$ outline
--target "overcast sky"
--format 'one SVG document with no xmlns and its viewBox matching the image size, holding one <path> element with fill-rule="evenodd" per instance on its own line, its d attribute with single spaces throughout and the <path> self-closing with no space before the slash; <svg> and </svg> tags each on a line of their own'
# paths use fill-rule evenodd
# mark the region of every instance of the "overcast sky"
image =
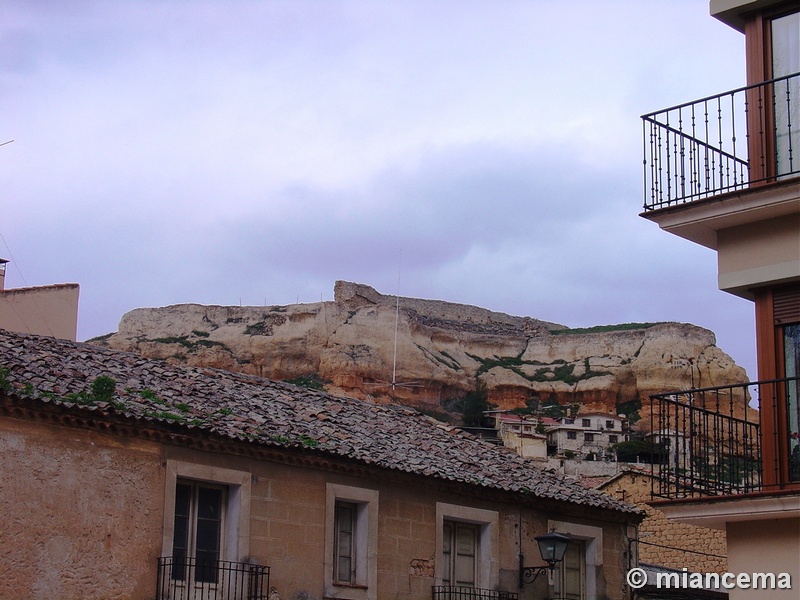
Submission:
<svg viewBox="0 0 800 600">
<path fill-rule="evenodd" d="M 79 340 L 115 331 L 122 315 L 133 308 L 183 303 L 263 305 L 331 300 L 335 279 L 366 283 L 385 293 L 418 297 L 447 300 L 579 327 L 624 322 L 683 321 L 713 329 L 720 345 L 754 376 L 753 306 L 716 289 L 716 253 L 665 233 L 643 218 L 641 114 L 744 85 L 744 36 L 709 17 L 707 0 L 369 0 L 359 1 L 3 0 L 0 4 L 0 142 L 15 140 L 0 148 L 0 256 L 14 260 L 7 273 L 7 288 L 65 282 L 81 283 Z"/>
</svg>

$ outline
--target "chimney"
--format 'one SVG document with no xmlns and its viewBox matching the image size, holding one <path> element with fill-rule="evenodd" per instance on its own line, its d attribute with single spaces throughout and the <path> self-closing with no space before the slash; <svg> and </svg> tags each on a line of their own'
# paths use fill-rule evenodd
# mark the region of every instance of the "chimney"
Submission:
<svg viewBox="0 0 800 600">
<path fill-rule="evenodd" d="M 0 257 L 0 291 L 5 290 L 5 276 L 6 266 L 9 261 Z"/>
</svg>

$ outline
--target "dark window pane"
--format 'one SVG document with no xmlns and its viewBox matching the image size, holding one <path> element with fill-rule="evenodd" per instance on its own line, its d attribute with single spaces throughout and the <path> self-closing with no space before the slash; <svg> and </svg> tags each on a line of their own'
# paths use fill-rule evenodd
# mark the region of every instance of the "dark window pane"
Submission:
<svg viewBox="0 0 800 600">
<path fill-rule="evenodd" d="M 355 582 L 355 532 L 357 507 L 354 503 L 337 502 L 335 506 L 335 512 L 334 527 L 335 531 L 334 558 L 334 573 L 337 581 L 351 583 Z"/>
<path fill-rule="evenodd" d="M 192 491 L 192 486 L 184 483 L 176 483 L 175 504 L 175 513 L 184 516 L 189 516 Z"/>
<path fill-rule="evenodd" d="M 222 518 L 225 498 L 225 489 L 221 487 L 212 487 L 196 482 L 179 481 L 176 486 L 174 528 L 173 535 L 173 562 L 172 579 L 179 581 L 193 580 L 198 583 L 218 583 L 218 565 L 221 555 Z"/>
<path fill-rule="evenodd" d="M 222 497 L 222 489 L 200 487 L 198 491 L 198 517 L 206 519 L 220 519 L 221 515 Z"/>
<path fill-rule="evenodd" d="M 198 552 L 203 551 L 218 554 L 220 547 L 219 543 L 220 539 L 220 523 L 217 521 L 202 520 L 198 519 L 197 525 L 196 542 L 196 548 Z"/>
<path fill-rule="evenodd" d="M 218 557 L 217 553 L 197 550 L 196 559 L 195 581 L 202 583 L 217 583 L 218 579 Z"/>
<path fill-rule="evenodd" d="M 172 552 L 173 560 L 172 579 L 182 581 L 186 579 L 186 560 L 188 552 L 188 543 L 192 486 L 184 483 L 177 483 L 175 494 L 175 508 L 173 542 L 173 548 Z"/>
</svg>

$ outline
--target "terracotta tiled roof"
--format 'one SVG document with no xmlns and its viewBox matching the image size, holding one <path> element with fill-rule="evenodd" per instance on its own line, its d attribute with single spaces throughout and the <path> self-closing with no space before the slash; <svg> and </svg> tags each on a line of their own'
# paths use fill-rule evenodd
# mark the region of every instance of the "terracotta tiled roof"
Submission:
<svg viewBox="0 0 800 600">
<path fill-rule="evenodd" d="M 346 457 L 368 465 L 537 497 L 635 514 L 640 512 L 633 506 L 535 468 L 512 451 L 496 447 L 409 408 L 367 403 L 261 378 L 214 369 L 182 367 L 92 345 L 30 335 L 11 334 L 0 330 L 0 390 L 24 402 L 57 404 L 67 409 L 76 406 L 127 419 L 166 422 L 202 436 L 205 431 L 259 445 L 304 448 L 328 455 Z M 115 396 L 108 402 L 99 402 L 91 396 L 92 384 L 98 376 L 108 376 L 116 382 Z"/>
<path fill-rule="evenodd" d="M 579 484 L 588 489 L 596 489 L 610 480 L 610 476 L 588 476 L 586 477 L 582 477 L 577 480 Z"/>
</svg>

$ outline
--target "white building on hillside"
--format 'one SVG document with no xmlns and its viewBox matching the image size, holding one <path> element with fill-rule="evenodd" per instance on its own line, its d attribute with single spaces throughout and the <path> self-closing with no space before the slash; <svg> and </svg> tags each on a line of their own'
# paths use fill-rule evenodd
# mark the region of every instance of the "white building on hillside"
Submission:
<svg viewBox="0 0 800 600">
<path fill-rule="evenodd" d="M 569 458 L 586 457 L 590 455 L 599 458 L 607 457 L 610 446 L 629 440 L 628 432 L 623 430 L 625 421 L 620 416 L 598 412 L 593 412 L 578 415 L 574 417 L 565 417 L 558 419 L 556 424 L 546 429 L 548 450 L 548 454 L 563 455 Z"/>
</svg>

